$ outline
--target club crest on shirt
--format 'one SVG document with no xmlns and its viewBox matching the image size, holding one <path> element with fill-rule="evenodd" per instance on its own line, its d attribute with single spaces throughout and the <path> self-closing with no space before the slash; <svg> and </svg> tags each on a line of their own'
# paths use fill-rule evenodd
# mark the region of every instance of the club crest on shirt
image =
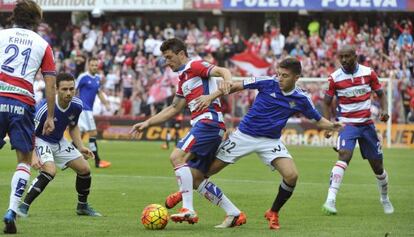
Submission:
<svg viewBox="0 0 414 237">
<path fill-rule="evenodd" d="M 72 114 L 68 117 L 70 121 L 71 120 L 72 120 L 76 117 Z"/>
<path fill-rule="evenodd" d="M 296 105 L 295 101 L 290 101 L 289 104 L 290 108 L 294 108 Z"/>
<path fill-rule="evenodd" d="M 201 62 L 202 65 L 207 68 L 210 67 L 211 64 L 207 62 Z"/>
<path fill-rule="evenodd" d="M 256 82 L 256 78 L 254 77 L 250 77 L 244 80 L 244 85 L 246 85 L 251 84 Z"/>
</svg>

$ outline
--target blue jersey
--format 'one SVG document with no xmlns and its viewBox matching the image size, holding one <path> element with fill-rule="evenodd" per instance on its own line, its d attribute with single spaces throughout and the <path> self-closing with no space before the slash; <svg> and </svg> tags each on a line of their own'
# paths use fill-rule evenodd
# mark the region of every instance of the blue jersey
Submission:
<svg viewBox="0 0 414 237">
<path fill-rule="evenodd" d="M 82 102 L 78 97 L 73 97 L 72 101 L 66 109 L 61 109 L 56 99 L 56 103 L 54 115 L 54 121 L 55 129 L 51 134 L 47 135 L 42 135 L 43 126 L 45 122 L 47 115 L 47 105 L 46 100 L 41 101 L 36 108 L 35 123 L 36 126 L 35 135 L 45 141 L 52 143 L 57 143 L 61 140 L 68 125 L 74 126 L 77 125 L 80 113 L 82 112 L 83 106 Z"/>
<path fill-rule="evenodd" d="M 257 89 L 259 92 L 252 106 L 242 120 L 239 126 L 239 130 L 244 133 L 254 137 L 265 137 L 277 139 L 281 137 L 282 130 L 291 116 L 297 113 L 302 113 L 309 119 L 313 119 L 317 121 L 321 120 L 321 115 L 314 107 L 309 97 L 301 89 L 297 88 L 288 94 L 281 91 L 277 77 L 252 77 L 243 81 L 243 87 L 249 89 Z"/>
<path fill-rule="evenodd" d="M 76 88 L 79 92 L 79 97 L 83 102 L 84 110 L 92 111 L 94 103 L 96 96 L 99 91 L 100 87 L 100 77 L 97 75 L 91 75 L 88 73 L 82 73 L 78 78 L 76 82 Z"/>
</svg>

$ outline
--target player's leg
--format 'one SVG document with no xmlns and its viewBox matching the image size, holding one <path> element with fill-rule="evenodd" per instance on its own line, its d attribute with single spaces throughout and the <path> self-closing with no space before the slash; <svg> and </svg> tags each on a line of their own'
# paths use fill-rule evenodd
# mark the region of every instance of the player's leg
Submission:
<svg viewBox="0 0 414 237">
<path fill-rule="evenodd" d="M 336 203 L 336 197 L 343 179 L 345 171 L 347 168 L 352 158 L 354 147 L 355 149 L 356 140 L 360 135 L 360 130 L 358 127 L 350 125 L 346 125 L 344 129 L 340 133 L 338 137 L 337 144 L 338 156 L 338 160 L 332 169 L 330 177 L 330 186 L 329 186 L 327 198 L 322 208 L 323 211 L 328 214 L 337 214 Z"/>
<path fill-rule="evenodd" d="M 265 217 L 269 220 L 269 228 L 277 230 L 280 229 L 279 220 L 279 214 L 280 210 L 283 206 L 289 199 L 292 195 L 296 185 L 298 174 L 296 167 L 291 157 L 278 157 L 271 162 L 272 166 L 280 173 L 282 177 L 282 181 L 278 188 L 278 192 L 273 203 L 271 208 L 265 213 Z"/>
<path fill-rule="evenodd" d="M 81 156 L 79 156 L 75 159 L 68 161 L 66 165 L 76 172 L 77 176 L 76 177 L 76 183 L 75 187 L 78 194 L 77 215 L 84 215 L 98 217 L 103 216 L 99 212 L 95 211 L 88 203 L 88 197 L 90 193 L 91 181 L 92 181 L 89 163 Z"/>
<path fill-rule="evenodd" d="M 97 135 L 96 126 L 93 115 L 91 111 L 85 111 L 85 110 L 80 114 L 79 121 L 79 127 L 81 132 L 87 132 L 87 133 L 89 137 L 89 146 L 90 150 L 94 153 L 95 157 L 95 167 L 98 168 L 106 168 L 112 165 L 111 164 L 111 163 L 107 161 L 101 160 L 99 154 L 98 150 L 98 146 L 96 137 Z"/>
<path fill-rule="evenodd" d="M 55 165 L 53 161 L 53 157 L 51 154 L 49 159 L 47 155 L 42 155 L 43 158 L 39 157 L 42 164 L 39 174 L 36 178 L 32 180 L 31 186 L 30 186 L 26 195 L 23 202 L 19 206 L 17 210 L 18 215 L 23 217 L 27 217 L 30 206 L 37 197 L 44 191 L 46 187 L 54 178 L 56 174 L 56 169 Z M 37 154 L 35 153 L 32 155 L 34 156 Z"/>
<path fill-rule="evenodd" d="M 95 167 L 98 168 L 107 168 L 111 166 L 111 162 L 104 160 L 101 159 L 99 155 L 98 149 L 98 145 L 96 137 L 97 137 L 97 132 L 96 130 L 92 130 L 88 132 L 89 136 L 89 147 L 94 154 L 95 156 Z"/>
<path fill-rule="evenodd" d="M 214 174 L 215 174 L 225 167 L 229 163 L 226 163 L 218 159 L 214 159 L 214 160 L 211 166 L 209 172 L 212 171 L 206 175 L 198 175 L 193 172 L 193 171 L 197 169 L 192 168 L 191 170 L 193 177 L 193 187 L 196 191 L 203 180 L 207 177 L 209 177 Z M 172 209 L 173 208 L 179 203 L 182 201 L 182 195 L 180 191 L 177 191 L 177 192 L 170 194 L 166 199 L 165 205 L 168 209 Z"/>
<path fill-rule="evenodd" d="M 10 138 L 10 142 L 13 149 L 16 149 L 17 163 L 16 171 L 14 173 L 11 182 L 11 190 L 8 210 L 3 219 L 5 224 L 4 233 L 13 234 L 17 232 L 15 223 L 16 215 L 16 211 L 27 184 L 30 178 L 31 158 L 34 145 L 33 132 L 34 134 L 34 108 L 10 99 L 4 102 L 6 104 L 13 104 L 15 108 L 22 108 L 25 114 L 15 113 L 1 113 L 0 120 L 2 128 L 0 130 L 1 139 L 3 139 L 6 132 L 7 132 Z"/>
<path fill-rule="evenodd" d="M 207 124 L 200 122 L 195 124 L 195 125 L 185 137 L 178 143 L 177 148 L 170 157 L 171 162 L 175 168 L 178 182 L 179 182 L 180 190 L 183 200 L 183 207 L 184 211 L 180 211 L 180 213 L 171 215 L 171 219 L 174 221 L 187 221 L 190 223 L 194 223 L 198 221 L 198 217 L 195 214 L 192 201 L 193 201 L 192 191 L 193 187 L 193 178 L 190 167 L 200 170 L 204 173 L 206 173 L 210 164 L 210 160 L 205 159 L 213 159 L 212 153 L 213 155 L 220 144 L 221 138 L 224 133 L 224 130 L 218 126 L 211 124 Z M 194 216 L 193 220 L 188 221 L 189 218 L 182 218 L 183 215 L 187 215 L 187 210 L 189 210 L 190 216 Z M 195 155 L 198 158 L 194 159 Z"/>
<path fill-rule="evenodd" d="M 245 214 L 238 209 L 232 202 L 222 191 L 217 185 L 207 178 L 206 179 L 205 173 L 197 169 L 191 169 L 194 179 L 194 189 L 202 196 L 206 198 L 209 202 L 222 208 L 226 213 L 226 217 L 224 221 L 219 225 L 215 226 L 217 228 L 228 228 L 232 227 L 239 226 L 246 223 L 246 218 Z"/>
<path fill-rule="evenodd" d="M 282 182 L 279 186 L 279 189 L 271 208 L 266 211 L 264 216 L 269 222 L 269 228 L 276 230 L 280 229 L 279 220 L 279 212 L 282 207 L 291 196 L 295 187 L 297 179 L 298 173 L 295 165 L 290 154 L 284 144 L 279 140 L 279 139 L 259 138 L 254 144 L 256 147 L 255 151 L 256 151 L 263 162 L 273 170 L 277 170 L 281 174 L 282 178 Z"/>
<path fill-rule="evenodd" d="M 180 192 L 182 196 L 183 205 L 178 214 L 171 214 L 171 219 L 175 222 L 179 222 L 186 221 L 193 224 L 198 222 L 198 216 L 194 210 L 193 203 L 193 190 L 192 192 L 193 184 L 193 179 L 191 171 L 186 161 L 194 155 L 191 153 L 187 153 L 190 149 L 187 150 L 187 147 L 195 143 L 195 138 L 189 133 L 186 144 L 183 146 L 183 150 L 176 148 L 170 156 L 170 160 L 174 168 L 175 173 Z M 194 142 L 191 140 L 194 139 Z"/>
<path fill-rule="evenodd" d="M 393 206 L 389 198 L 388 193 L 388 175 L 386 171 L 383 166 L 383 154 L 380 141 L 376 132 L 374 125 L 367 125 L 364 130 L 362 137 L 358 140 L 360 145 L 361 154 L 364 159 L 368 159 L 370 165 L 373 171 L 376 176 L 378 187 L 380 195 L 380 201 L 386 214 L 393 214 L 394 210 Z"/>
</svg>

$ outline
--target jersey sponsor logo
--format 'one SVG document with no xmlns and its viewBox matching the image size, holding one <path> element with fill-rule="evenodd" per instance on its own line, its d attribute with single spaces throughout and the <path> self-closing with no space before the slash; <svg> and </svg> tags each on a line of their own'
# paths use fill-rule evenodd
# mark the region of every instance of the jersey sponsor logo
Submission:
<svg viewBox="0 0 414 237">
<path fill-rule="evenodd" d="M 255 77 L 251 77 L 249 78 L 244 80 L 244 85 L 247 85 L 252 84 L 256 82 L 256 78 Z"/>
<path fill-rule="evenodd" d="M 31 93 L 28 91 L 19 87 L 13 86 L 7 83 L 0 81 L 0 92 L 7 93 L 20 94 L 25 95 L 31 97 L 33 97 L 32 93 Z"/>
<path fill-rule="evenodd" d="M 1 104 L 0 107 L 0 112 L 12 113 L 22 115 L 24 114 L 24 108 L 21 106 L 12 105 L 8 104 Z"/>
<path fill-rule="evenodd" d="M 355 96 L 355 97 L 364 95 L 369 92 L 367 88 L 359 88 L 349 91 L 347 91 L 344 93 L 346 97 L 351 97 Z"/>
</svg>

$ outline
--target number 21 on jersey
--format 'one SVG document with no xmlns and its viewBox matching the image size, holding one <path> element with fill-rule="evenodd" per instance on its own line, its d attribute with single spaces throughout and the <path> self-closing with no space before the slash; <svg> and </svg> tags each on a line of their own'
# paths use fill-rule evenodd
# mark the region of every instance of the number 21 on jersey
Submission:
<svg viewBox="0 0 414 237">
<path fill-rule="evenodd" d="M 5 49 L 5 53 L 6 55 L 10 54 L 10 56 L 5 60 L 1 66 L 1 69 L 5 71 L 10 73 L 14 73 L 16 69 L 11 66 L 9 66 L 13 61 L 17 60 L 21 61 L 23 58 L 23 62 L 20 73 L 23 77 L 25 75 L 31 52 L 31 48 L 27 48 L 21 52 L 20 49 L 17 45 L 13 44 L 9 44 Z M 21 62 L 17 64 L 20 66 Z"/>
</svg>

